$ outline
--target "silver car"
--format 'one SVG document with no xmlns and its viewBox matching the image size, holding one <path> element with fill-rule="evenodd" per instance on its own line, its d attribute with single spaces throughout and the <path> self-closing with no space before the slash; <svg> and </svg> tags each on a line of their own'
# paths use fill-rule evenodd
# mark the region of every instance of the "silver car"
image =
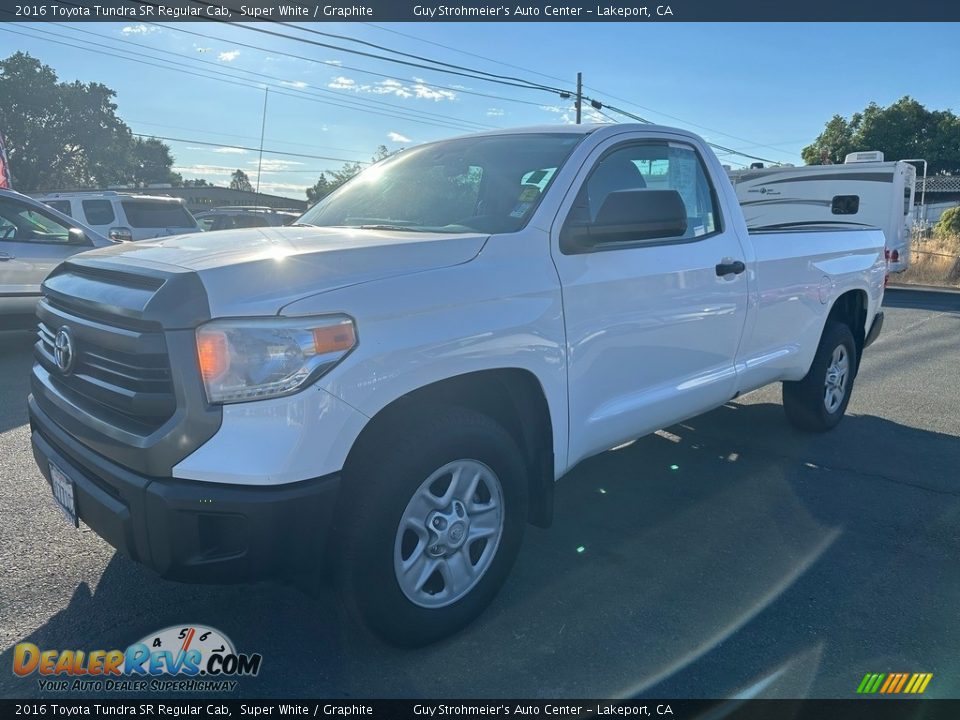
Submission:
<svg viewBox="0 0 960 720">
<path fill-rule="evenodd" d="M 36 324 L 34 314 L 42 282 L 57 265 L 70 256 L 89 249 L 115 243 L 84 225 L 38 201 L 13 191 L 0 189 L 0 329 L 12 329 L 30 327 Z"/>
</svg>

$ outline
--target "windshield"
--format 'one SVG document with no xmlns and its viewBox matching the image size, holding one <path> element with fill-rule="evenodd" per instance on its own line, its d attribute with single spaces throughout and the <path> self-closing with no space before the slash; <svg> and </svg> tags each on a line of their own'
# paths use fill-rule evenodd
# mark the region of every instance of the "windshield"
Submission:
<svg viewBox="0 0 960 720">
<path fill-rule="evenodd" d="M 490 136 L 443 141 L 411 149 L 369 168 L 306 212 L 298 223 L 320 226 L 373 227 L 408 231 L 508 233 L 518 230 L 525 225 L 556 172 L 583 136 L 578 133 L 545 133 Z"/>
</svg>

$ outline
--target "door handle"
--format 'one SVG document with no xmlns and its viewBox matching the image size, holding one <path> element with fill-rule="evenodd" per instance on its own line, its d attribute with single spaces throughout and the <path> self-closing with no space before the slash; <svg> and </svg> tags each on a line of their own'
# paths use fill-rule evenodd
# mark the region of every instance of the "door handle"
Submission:
<svg viewBox="0 0 960 720">
<path fill-rule="evenodd" d="M 0 261 L 7 261 L 15 259 L 15 256 L 11 255 L 8 253 L 4 252 L 0 252 Z"/>
<path fill-rule="evenodd" d="M 737 260 L 736 261 L 722 262 L 715 266 L 716 275 L 720 277 L 731 274 L 741 274 L 746 270 L 746 266 L 744 262 Z"/>
</svg>

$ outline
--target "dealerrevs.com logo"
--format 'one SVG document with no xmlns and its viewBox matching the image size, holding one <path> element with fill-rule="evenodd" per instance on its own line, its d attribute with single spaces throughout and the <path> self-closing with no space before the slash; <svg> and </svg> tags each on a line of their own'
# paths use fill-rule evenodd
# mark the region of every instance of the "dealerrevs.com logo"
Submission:
<svg viewBox="0 0 960 720">
<path fill-rule="evenodd" d="M 216 629 L 200 625 L 170 626 L 147 636 L 123 650 L 70 650 L 42 649 L 31 643 L 16 644 L 13 659 L 13 673 L 23 678 L 37 676 L 40 691 L 151 691 L 233 691 L 239 682 L 232 678 L 257 676 L 262 662 L 262 655 L 238 653 L 228 637 Z"/>
</svg>

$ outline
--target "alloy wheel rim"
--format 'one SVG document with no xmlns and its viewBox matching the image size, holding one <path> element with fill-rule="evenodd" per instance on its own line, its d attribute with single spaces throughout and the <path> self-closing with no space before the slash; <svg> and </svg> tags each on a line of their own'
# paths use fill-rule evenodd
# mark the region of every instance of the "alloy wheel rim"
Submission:
<svg viewBox="0 0 960 720">
<path fill-rule="evenodd" d="M 830 413 L 836 412 L 842 404 L 846 395 L 849 366 L 849 358 L 845 345 L 839 345 L 834 349 L 826 373 L 824 387 L 824 403 L 826 410 Z"/>
<path fill-rule="evenodd" d="M 427 608 L 438 608 L 453 604 L 467 595 L 477 584 L 492 564 L 502 538 L 505 517 L 503 493 L 499 479 L 490 467 L 476 460 L 462 459 L 448 463 L 431 474 L 417 489 L 405 508 L 397 529 L 394 551 L 394 574 L 404 595 L 416 605 Z"/>
</svg>

